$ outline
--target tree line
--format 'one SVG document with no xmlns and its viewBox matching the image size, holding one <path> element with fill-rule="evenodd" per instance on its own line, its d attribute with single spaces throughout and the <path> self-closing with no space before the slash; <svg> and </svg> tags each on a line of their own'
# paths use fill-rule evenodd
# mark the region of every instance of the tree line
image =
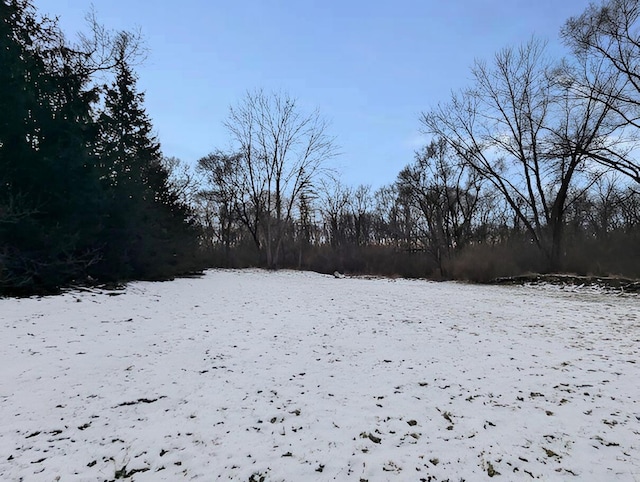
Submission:
<svg viewBox="0 0 640 482">
<path fill-rule="evenodd" d="M 418 122 L 429 141 L 387 186 L 374 190 L 369 186 L 345 186 L 327 162 L 340 151 L 319 111 L 305 112 L 288 93 L 252 91 L 230 108 L 225 124 L 234 148 L 230 152 L 216 150 L 191 165 L 164 156 L 144 107 L 144 95 L 137 90 L 135 66 L 145 51 L 136 32 L 110 32 L 91 17 L 89 33 L 71 44 L 53 20 L 38 16 L 30 0 L 0 0 L 0 233 L 0 293 L 48 292 L 69 284 L 167 278 L 212 266 L 290 268 L 405 276 L 483 280 L 530 271 L 640 275 L 640 164 L 637 160 L 640 111 L 640 59 L 639 2 L 635 0 L 605 0 L 566 22 L 560 34 L 573 53 L 565 59 L 551 59 L 543 42 L 534 38 L 523 46 L 502 49 L 491 61 L 478 61 L 471 67 L 472 84 L 421 114 Z"/>
<path fill-rule="evenodd" d="M 231 153 L 215 152 L 199 160 L 196 168 L 205 186 L 193 192 L 191 204 L 197 207 L 212 263 L 224 266 L 298 267 L 330 272 L 335 269 L 355 272 L 484 280 L 526 271 L 640 275 L 638 126 L 640 113 L 640 53 L 639 6 L 637 0 L 610 0 L 590 5 L 582 14 L 568 20 L 560 33 L 573 54 L 564 59 L 551 59 L 544 42 L 534 38 L 522 46 L 502 49 L 491 61 L 477 61 L 471 69 L 473 83 L 420 115 L 419 123 L 430 141 L 390 184 L 373 192 L 369 186 L 345 187 L 315 160 L 328 159 L 334 152 L 323 125 L 318 126 L 317 116 L 290 118 L 295 102 L 282 94 L 249 93 L 239 108 L 232 108 L 226 124 L 237 149 Z M 309 166 L 299 154 L 320 139 L 323 147 Z"/>
</svg>

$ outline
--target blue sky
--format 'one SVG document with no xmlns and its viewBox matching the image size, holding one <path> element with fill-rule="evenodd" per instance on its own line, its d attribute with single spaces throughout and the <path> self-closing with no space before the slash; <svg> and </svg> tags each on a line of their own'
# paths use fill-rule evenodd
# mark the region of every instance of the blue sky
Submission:
<svg viewBox="0 0 640 482">
<path fill-rule="evenodd" d="M 140 89 L 146 92 L 146 106 L 165 153 L 191 163 L 215 149 L 229 149 L 230 138 L 222 125 L 230 105 L 236 104 L 248 90 L 287 91 L 306 112 L 318 107 L 343 154 L 332 162 L 340 171 L 347 185 L 370 184 L 375 188 L 394 181 L 399 170 L 412 160 L 415 150 L 421 146 L 419 114 L 470 83 L 470 68 L 475 58 L 490 60 L 499 49 L 524 43 L 533 35 L 548 40 L 550 53 L 560 58 L 565 52 L 559 39 L 559 29 L 568 17 L 580 14 L 589 3 L 585 0 L 339 0 L 182 0 L 178 3 L 161 0 L 98 0 L 93 3 L 100 22 L 113 29 L 141 28 L 150 52 L 147 62 L 138 68 Z M 84 17 L 91 4 L 85 0 L 34 0 L 40 12 L 59 16 L 62 27 L 70 37 L 85 27 Z"/>
</svg>

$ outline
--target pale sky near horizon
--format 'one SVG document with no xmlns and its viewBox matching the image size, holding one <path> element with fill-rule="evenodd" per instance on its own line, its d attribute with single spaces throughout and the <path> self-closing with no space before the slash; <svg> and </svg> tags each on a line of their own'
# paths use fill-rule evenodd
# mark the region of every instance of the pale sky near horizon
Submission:
<svg viewBox="0 0 640 482">
<path fill-rule="evenodd" d="M 475 59 L 490 61 L 498 50 L 527 42 L 533 35 L 549 42 L 548 52 L 557 59 L 566 53 L 559 37 L 559 29 L 570 16 L 578 15 L 589 5 L 587 0 L 342 0 L 184 0 L 175 3 L 162 0 L 95 0 L 93 4 L 99 21 L 112 30 L 141 28 L 150 54 L 145 63 L 137 68 L 140 89 L 146 93 L 146 107 L 165 153 L 191 163 L 215 149 L 228 150 L 231 139 L 222 124 L 230 106 L 241 100 L 247 91 L 263 88 L 267 91 L 285 91 L 298 100 L 300 107 L 307 112 L 317 108 L 330 125 L 330 130 L 342 154 L 333 161 L 346 185 L 370 184 L 376 188 L 394 181 L 399 171 L 413 159 L 415 150 L 425 143 L 420 131 L 419 114 L 440 102 L 446 102 L 451 92 L 470 85 L 470 69 Z M 40 13 L 58 16 L 63 29 L 69 37 L 86 28 L 84 18 L 92 3 L 86 0 L 34 0 Z"/>
</svg>

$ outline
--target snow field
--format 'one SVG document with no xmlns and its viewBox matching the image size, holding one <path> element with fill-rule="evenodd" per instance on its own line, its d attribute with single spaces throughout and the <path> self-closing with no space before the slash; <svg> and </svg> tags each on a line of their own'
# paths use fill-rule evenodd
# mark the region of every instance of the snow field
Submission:
<svg viewBox="0 0 640 482">
<path fill-rule="evenodd" d="M 591 290 L 540 286 L 485 286 L 405 280 L 337 278 L 313 273 L 213 270 L 198 278 L 162 283 L 137 282 L 118 292 L 75 291 L 56 297 L 0 300 L 0 481 L 180 480 L 297 481 L 434 481 L 521 480 L 640 481 L 640 297 Z"/>
</svg>

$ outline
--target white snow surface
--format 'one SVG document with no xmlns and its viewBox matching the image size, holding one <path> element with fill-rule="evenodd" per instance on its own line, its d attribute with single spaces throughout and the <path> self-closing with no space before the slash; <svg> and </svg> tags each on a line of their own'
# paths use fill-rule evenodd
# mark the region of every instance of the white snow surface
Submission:
<svg viewBox="0 0 640 482">
<path fill-rule="evenodd" d="M 0 300 L 0 481 L 202 480 L 267 481 L 456 481 L 461 480 L 640 481 L 640 297 L 590 289 L 564 289 L 552 286 L 487 286 L 407 280 L 341 278 L 306 272 L 247 270 L 210 270 L 204 276 L 161 283 L 134 282 L 121 291 L 77 290 L 53 297 Z"/>
</svg>

